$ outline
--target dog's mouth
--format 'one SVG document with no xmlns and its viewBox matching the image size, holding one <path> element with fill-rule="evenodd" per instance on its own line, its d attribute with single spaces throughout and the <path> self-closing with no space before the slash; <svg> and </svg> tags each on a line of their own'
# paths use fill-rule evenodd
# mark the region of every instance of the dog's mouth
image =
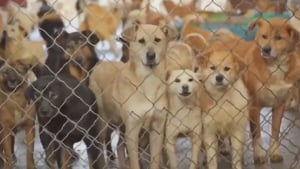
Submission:
<svg viewBox="0 0 300 169">
<path fill-rule="evenodd" d="M 180 95 L 186 97 L 191 95 L 191 92 L 185 91 L 187 92 L 184 92 L 180 93 Z"/>
<path fill-rule="evenodd" d="M 144 65 L 151 68 L 152 69 L 158 65 L 159 63 L 155 61 L 147 61 Z"/>
<path fill-rule="evenodd" d="M 215 85 L 217 89 L 223 89 L 227 87 L 227 84 L 226 84 L 222 82 L 216 82 Z"/>
<path fill-rule="evenodd" d="M 7 89 L 10 91 L 12 91 L 16 89 L 20 86 L 21 82 L 17 80 L 12 80 L 14 81 L 9 80 L 8 82 L 7 80 Z"/>
</svg>

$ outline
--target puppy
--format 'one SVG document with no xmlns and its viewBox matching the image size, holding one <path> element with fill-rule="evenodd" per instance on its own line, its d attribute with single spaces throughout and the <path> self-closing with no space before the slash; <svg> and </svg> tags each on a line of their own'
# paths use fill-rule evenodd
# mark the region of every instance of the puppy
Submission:
<svg viewBox="0 0 300 169">
<path fill-rule="evenodd" d="M 208 169 L 217 169 L 218 139 L 226 136 L 230 137 L 232 145 L 232 168 L 238 169 L 242 169 L 243 163 L 243 146 L 245 142 L 245 133 L 248 122 L 248 93 L 240 75 L 242 71 L 243 64 L 236 55 L 236 53 L 224 46 L 222 42 L 216 42 L 203 52 L 197 59 L 197 64 L 199 67 L 199 77 L 203 84 L 203 91 L 200 92 L 199 100 L 200 107 L 203 114 L 203 138 L 207 155 Z"/>
<path fill-rule="evenodd" d="M 73 143 L 83 140 L 86 144 L 89 161 L 89 167 L 95 169 L 104 168 L 105 163 L 102 146 L 99 140 L 99 132 L 100 120 L 98 116 L 98 110 L 95 97 L 91 90 L 87 87 L 80 84 L 77 80 L 70 76 L 64 76 L 62 75 L 58 77 L 54 76 L 44 76 L 39 78 L 35 81 L 32 84 L 26 91 L 26 98 L 29 102 L 33 102 L 36 108 L 39 127 L 39 133 L 42 144 L 46 152 L 46 157 L 49 167 L 55 169 L 55 162 L 57 162 L 59 168 L 65 169 L 69 168 L 71 158 L 73 150 Z"/>
<path fill-rule="evenodd" d="M 13 165 L 15 161 L 14 148 L 14 139 L 15 133 L 21 129 L 24 129 L 26 134 L 25 138 L 25 142 L 27 149 L 27 169 L 35 169 L 35 165 L 33 156 L 34 152 L 34 146 L 35 130 L 34 126 L 36 113 L 34 109 L 28 108 L 24 93 L 28 85 L 27 86 L 29 75 L 30 65 L 26 64 L 27 61 L 23 60 L 6 60 L 4 64 L 0 67 L 0 87 L 1 91 L 0 98 L 1 105 L 0 112 L 0 122 L 1 130 L 0 134 L 1 140 L 1 152 L 3 152 L 4 162 L 4 168 L 8 169 L 12 169 L 15 167 Z"/>
<path fill-rule="evenodd" d="M 199 165 L 199 155 L 201 147 L 202 123 L 202 118 L 199 102 L 198 104 L 199 88 L 199 81 L 197 75 L 192 71 L 188 69 L 181 69 L 170 71 L 167 75 L 168 92 L 169 110 L 170 113 L 167 120 L 166 127 L 166 148 L 168 156 L 171 169 L 177 169 L 178 167 L 177 159 L 176 154 L 176 141 L 179 134 L 185 134 L 191 138 L 192 144 L 192 155 L 191 160 L 190 169 L 196 169 Z"/>
<path fill-rule="evenodd" d="M 250 126 L 253 138 L 254 158 L 256 163 L 266 163 L 265 151 L 262 148 L 260 121 L 260 112 L 262 108 L 267 106 L 273 108 L 272 129 L 272 133 L 270 147 L 270 162 L 281 162 L 283 159 L 279 147 L 279 135 L 282 117 L 286 107 L 289 101 L 290 91 L 293 85 L 299 78 L 300 69 L 299 64 L 299 52 L 297 48 L 297 44 L 299 40 L 299 34 L 286 20 L 277 18 L 269 20 L 265 20 L 262 18 L 251 23 L 248 29 L 252 29 L 257 26 L 258 30 L 256 37 L 256 43 L 250 47 L 245 57 L 248 66 L 248 70 L 243 79 L 247 87 L 251 99 L 250 106 Z"/>
<path fill-rule="evenodd" d="M 101 98 L 109 103 L 105 107 L 109 109 L 104 110 L 106 117 L 108 123 L 118 126 L 124 124 L 126 129 L 125 134 L 127 147 L 130 160 L 130 169 L 139 169 L 138 151 L 139 135 L 142 128 L 143 127 L 149 131 L 151 140 L 150 142 L 152 159 L 151 164 L 151 168 L 156 169 L 158 168 L 161 155 L 163 136 L 163 125 L 166 119 L 166 114 L 164 110 L 167 103 L 167 99 L 165 95 L 166 90 L 166 86 L 164 82 L 164 78 L 166 73 L 166 53 L 168 42 L 175 39 L 177 35 L 176 31 L 166 26 L 159 26 L 144 24 L 134 24 L 126 29 L 122 34 L 122 38 L 130 44 L 129 47 L 130 59 L 118 73 L 114 76 L 112 85 L 110 84 L 112 90 L 106 90 L 108 98 Z M 95 76 L 108 76 L 104 74 L 93 74 L 99 71 L 96 70 L 101 68 L 102 64 L 98 64 L 92 73 L 90 82 L 91 84 Z M 106 86 L 101 86 L 101 81 L 94 85 L 94 90 L 105 89 Z"/>
</svg>

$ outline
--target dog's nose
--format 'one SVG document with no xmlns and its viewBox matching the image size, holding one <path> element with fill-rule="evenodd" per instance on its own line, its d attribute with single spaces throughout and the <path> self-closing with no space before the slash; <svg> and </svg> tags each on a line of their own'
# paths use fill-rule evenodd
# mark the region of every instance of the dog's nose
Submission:
<svg viewBox="0 0 300 169">
<path fill-rule="evenodd" d="M 224 78 L 224 76 L 220 74 L 216 76 L 216 81 L 218 82 L 222 82 Z"/>
<path fill-rule="evenodd" d="M 40 115 L 44 116 L 49 112 L 47 108 L 41 107 L 39 107 L 38 111 Z"/>
<path fill-rule="evenodd" d="M 264 54 L 269 55 L 271 52 L 271 47 L 266 47 L 262 48 L 263 55 Z"/>
<path fill-rule="evenodd" d="M 188 92 L 188 85 L 183 85 L 182 88 L 183 92 Z"/>
<path fill-rule="evenodd" d="M 148 51 L 146 55 L 148 61 L 149 60 L 154 60 L 156 56 L 155 52 L 153 51 Z"/>
</svg>

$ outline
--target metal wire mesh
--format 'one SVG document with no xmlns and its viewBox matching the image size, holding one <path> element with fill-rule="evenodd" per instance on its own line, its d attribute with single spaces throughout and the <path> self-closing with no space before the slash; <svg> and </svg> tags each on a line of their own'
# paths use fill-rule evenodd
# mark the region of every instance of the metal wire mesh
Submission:
<svg viewBox="0 0 300 169">
<path fill-rule="evenodd" d="M 151 0 L 97 0 L 93 1 L 77 0 L 68 1 L 64 0 L 23 0 L 23 1 L 0 2 L 0 54 L 1 58 L 0 77 L 0 162 L 1 168 L 35 168 L 39 169 L 50 168 L 92 168 L 96 169 L 109 168 L 131 169 L 148 168 L 156 169 L 160 168 L 185 169 L 207 168 L 211 169 L 222 168 L 256 168 L 295 169 L 299 168 L 299 109 L 299 80 L 300 70 L 299 49 L 300 3 L 296 0 Z"/>
</svg>

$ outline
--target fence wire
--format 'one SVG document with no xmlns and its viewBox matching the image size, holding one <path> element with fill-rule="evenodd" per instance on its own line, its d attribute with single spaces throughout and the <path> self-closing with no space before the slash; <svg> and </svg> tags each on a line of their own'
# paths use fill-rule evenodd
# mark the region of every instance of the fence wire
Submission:
<svg viewBox="0 0 300 169">
<path fill-rule="evenodd" d="M 0 1 L 0 146 L 0 168 L 9 169 L 17 168 L 40 169 L 48 168 L 105 169 L 118 168 L 122 169 L 159 168 L 181 169 L 254 168 L 299 169 L 300 143 L 298 139 L 300 128 L 299 112 L 300 98 L 299 88 L 300 68 L 299 46 L 300 36 L 300 3 L 296 0 L 148 0 L 10 0 Z"/>
</svg>

